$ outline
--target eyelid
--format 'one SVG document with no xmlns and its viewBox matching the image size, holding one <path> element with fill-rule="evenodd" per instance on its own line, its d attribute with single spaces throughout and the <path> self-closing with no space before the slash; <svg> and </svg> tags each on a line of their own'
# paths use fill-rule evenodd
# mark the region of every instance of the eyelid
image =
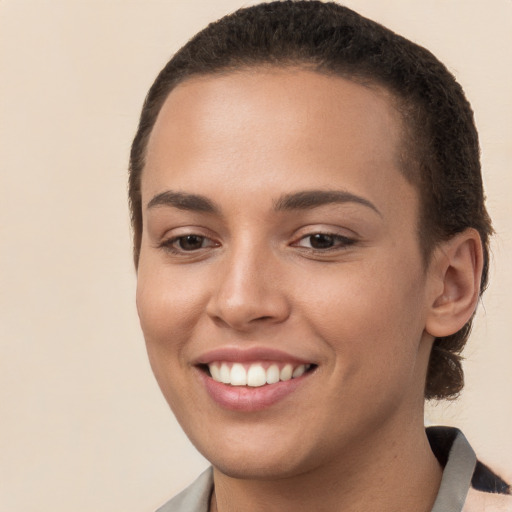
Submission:
<svg viewBox="0 0 512 512">
<path fill-rule="evenodd" d="M 335 225 L 328 223 L 318 223 L 310 223 L 294 230 L 293 238 L 297 239 L 317 234 L 321 234 L 351 239 L 358 239 L 359 237 L 357 232 L 345 226 Z"/>
</svg>

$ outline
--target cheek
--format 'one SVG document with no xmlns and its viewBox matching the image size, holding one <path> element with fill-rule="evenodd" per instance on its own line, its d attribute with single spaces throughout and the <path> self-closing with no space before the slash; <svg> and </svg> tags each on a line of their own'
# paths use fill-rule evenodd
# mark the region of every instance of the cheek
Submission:
<svg viewBox="0 0 512 512">
<path fill-rule="evenodd" d="M 161 271 L 156 271 L 157 265 L 143 262 L 139 269 L 137 284 L 137 308 L 150 364 L 157 381 L 172 409 L 176 407 L 175 400 L 176 396 L 187 396 L 188 391 L 181 379 L 176 378 L 187 366 L 186 357 L 187 341 L 193 337 L 193 331 L 197 323 L 198 318 L 204 310 L 202 291 L 200 287 L 191 285 L 188 279 L 182 279 L 178 273 L 171 273 L 168 269 Z"/>
<path fill-rule="evenodd" d="M 158 266 L 150 262 L 140 265 L 137 282 L 137 292 L 136 296 L 138 312 L 142 329 L 148 343 L 178 343 L 183 333 L 191 328 L 193 324 L 191 320 L 200 315 L 204 308 L 204 290 L 201 284 L 201 279 L 188 280 L 178 268 L 173 271 L 166 269 L 159 271 L 155 270 Z"/>
<path fill-rule="evenodd" d="M 153 271 L 148 271 L 147 266 L 141 265 L 138 272 L 136 300 L 138 313 L 142 330 L 144 335 L 149 362 L 157 382 L 171 409 L 178 410 L 181 404 L 179 397 L 187 398 L 189 391 L 184 381 L 176 376 L 181 375 L 181 371 L 186 365 L 185 356 L 186 341 L 190 336 L 192 322 L 190 320 L 194 313 L 190 298 L 183 287 L 179 285 L 179 280 L 170 279 L 161 273 Z"/>
<path fill-rule="evenodd" d="M 326 341 L 332 350 L 338 356 L 336 360 L 347 373 L 381 369 L 384 375 L 392 368 L 406 367 L 410 368 L 415 357 L 424 327 L 422 296 L 422 274 L 414 269 L 397 269 L 393 261 L 375 266 L 361 266 L 358 270 L 340 267 L 322 279 L 316 281 L 314 290 L 305 285 L 302 296 L 303 310 L 308 312 L 311 322 L 320 338 Z M 377 376 L 373 370 L 372 375 Z"/>
</svg>

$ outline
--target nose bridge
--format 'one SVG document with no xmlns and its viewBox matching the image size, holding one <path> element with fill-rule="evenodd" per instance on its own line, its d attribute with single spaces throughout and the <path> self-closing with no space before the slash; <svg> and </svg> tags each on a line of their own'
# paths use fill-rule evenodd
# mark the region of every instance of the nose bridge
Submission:
<svg viewBox="0 0 512 512">
<path fill-rule="evenodd" d="M 209 315 L 238 330 L 244 330 L 263 322 L 267 323 L 280 322 L 286 319 L 289 314 L 289 308 L 284 287 L 280 286 L 279 265 L 278 259 L 268 241 L 262 241 L 246 235 L 233 242 L 224 255 L 218 269 L 219 273 L 216 280 L 216 289 L 212 295 L 208 309 Z"/>
</svg>

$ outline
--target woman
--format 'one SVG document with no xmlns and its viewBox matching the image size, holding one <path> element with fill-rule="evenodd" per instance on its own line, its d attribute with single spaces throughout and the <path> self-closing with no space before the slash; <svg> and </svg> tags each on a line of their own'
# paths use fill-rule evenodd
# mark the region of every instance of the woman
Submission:
<svg viewBox="0 0 512 512">
<path fill-rule="evenodd" d="M 457 512 L 484 509 L 491 496 L 494 510 L 510 510 L 509 484 L 479 462 L 462 433 L 453 429 L 423 429 L 423 400 L 457 395 L 463 384 L 459 354 L 467 339 L 476 305 L 487 281 L 491 224 L 484 205 L 477 136 L 470 107 L 459 85 L 440 62 L 426 50 L 337 4 L 314 2 L 276 2 L 243 9 L 207 27 L 176 54 L 158 76 L 147 97 L 131 152 L 130 193 L 138 283 L 137 305 L 152 367 L 163 393 L 187 435 L 212 466 L 193 486 L 163 507 L 162 511 L 356 510 Z"/>
</svg>

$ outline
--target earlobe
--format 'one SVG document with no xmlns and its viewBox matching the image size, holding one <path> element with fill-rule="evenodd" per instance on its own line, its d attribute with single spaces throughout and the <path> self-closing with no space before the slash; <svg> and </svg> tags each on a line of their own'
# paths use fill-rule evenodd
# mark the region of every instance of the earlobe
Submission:
<svg viewBox="0 0 512 512">
<path fill-rule="evenodd" d="M 432 258 L 429 278 L 433 281 L 432 292 L 426 326 L 426 331 L 434 337 L 444 337 L 453 334 L 462 328 L 472 316 L 476 308 L 480 291 L 480 282 L 483 264 L 483 255 L 481 239 L 477 231 L 471 227 L 447 241 L 440 244 Z"/>
</svg>

